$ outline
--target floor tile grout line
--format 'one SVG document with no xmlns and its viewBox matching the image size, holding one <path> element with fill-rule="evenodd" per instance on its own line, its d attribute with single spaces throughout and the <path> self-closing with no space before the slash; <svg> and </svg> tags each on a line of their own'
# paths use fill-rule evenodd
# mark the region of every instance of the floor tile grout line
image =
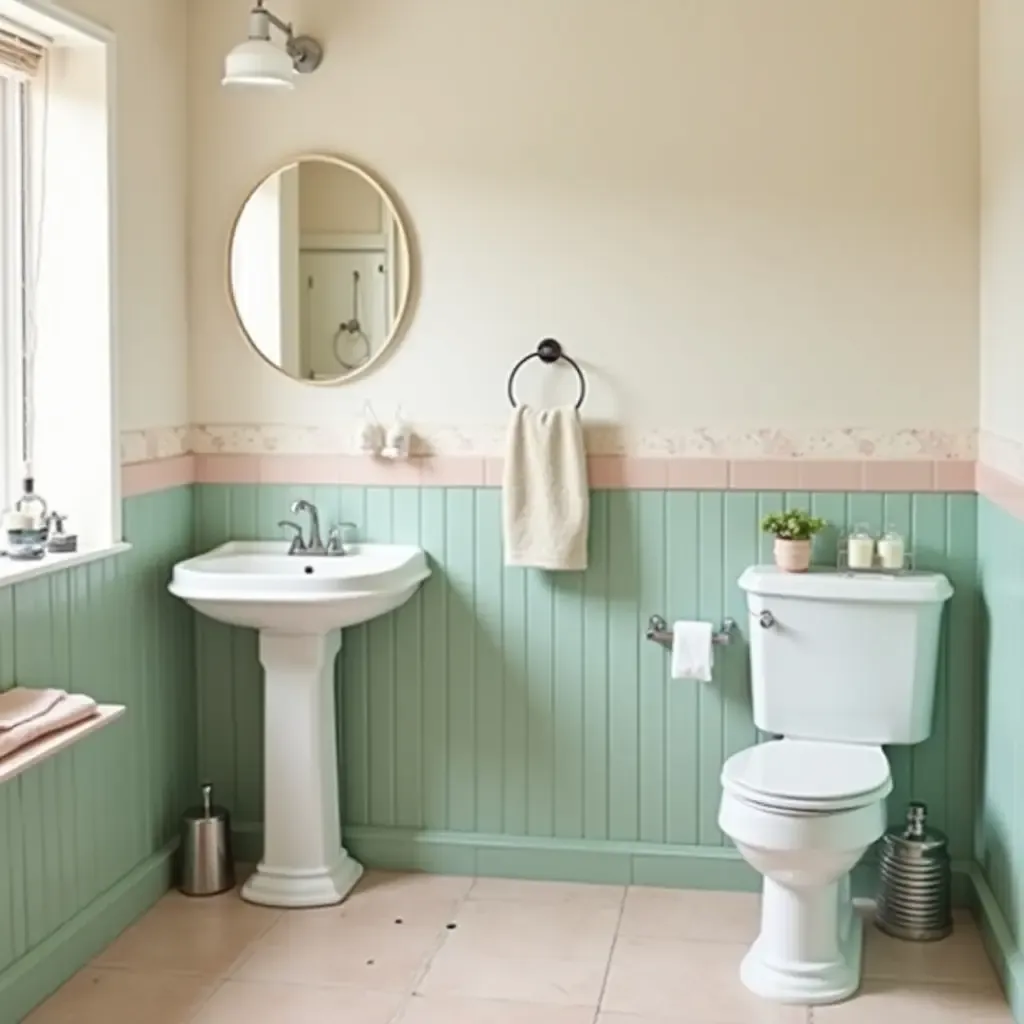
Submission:
<svg viewBox="0 0 1024 1024">
<path fill-rule="evenodd" d="M 627 883 L 623 888 L 622 896 L 619 903 L 618 914 L 606 965 L 595 1009 L 593 1021 L 596 1024 L 602 1012 L 602 1006 L 618 941 L 626 904 L 631 886 Z"/>
<path fill-rule="evenodd" d="M 188 1017 L 189 1022 L 195 1022 L 211 1002 L 216 994 L 231 980 L 227 977 L 216 978 L 216 982 L 192 1014 Z"/>
<path fill-rule="evenodd" d="M 446 925 L 441 927 L 437 945 L 413 980 L 408 991 L 388 1024 L 400 1024 L 408 1007 L 417 994 L 417 989 L 424 980 L 432 967 L 435 959 L 446 945 L 449 937 L 449 929 Z M 474 877 L 472 881 L 463 894 L 454 901 L 454 906 L 449 925 L 457 920 L 464 905 L 469 899 L 470 894 L 478 881 L 478 877 Z"/>
</svg>

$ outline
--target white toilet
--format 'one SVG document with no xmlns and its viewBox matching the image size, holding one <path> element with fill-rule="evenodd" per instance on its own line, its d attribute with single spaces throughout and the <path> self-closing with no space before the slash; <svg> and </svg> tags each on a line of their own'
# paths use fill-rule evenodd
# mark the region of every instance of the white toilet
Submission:
<svg viewBox="0 0 1024 1024">
<path fill-rule="evenodd" d="M 747 861 L 764 876 L 760 934 L 741 964 L 741 980 L 750 990 L 768 999 L 804 1004 L 834 1003 L 855 993 L 860 981 L 861 928 L 852 906 L 849 872 L 886 827 L 885 801 L 893 786 L 882 744 L 918 744 L 930 735 L 943 604 L 953 593 L 943 574 L 918 573 L 890 576 L 831 571 L 789 574 L 767 565 L 747 568 L 738 582 L 748 595 L 753 721 L 764 732 L 782 736 L 734 754 L 723 766 L 719 825 Z"/>
</svg>

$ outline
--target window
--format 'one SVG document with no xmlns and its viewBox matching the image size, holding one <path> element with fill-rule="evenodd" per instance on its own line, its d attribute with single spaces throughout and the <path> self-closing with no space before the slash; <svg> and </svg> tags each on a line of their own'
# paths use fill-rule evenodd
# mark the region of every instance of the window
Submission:
<svg viewBox="0 0 1024 1024">
<path fill-rule="evenodd" d="M 0 508 L 7 508 L 22 492 L 27 463 L 36 489 L 51 509 L 69 517 L 69 531 L 78 534 L 81 555 L 90 557 L 116 549 L 120 541 L 120 468 L 115 397 L 115 364 L 113 120 L 113 38 L 109 32 L 42 0 L 6 0 L 0 23 Z M 4 559 L 0 563 L 0 585 L 30 571 Z M 6 20 L 7 13 L 17 8 L 18 24 Z"/>
<path fill-rule="evenodd" d="M 29 287 L 30 199 L 31 166 L 29 153 L 28 128 L 30 79 L 25 74 L 39 64 L 32 59 L 38 50 L 0 32 L 0 185 L 3 194 L 0 209 L 0 231 L 3 237 L 0 252 L 0 322 L 0 399 L 3 405 L 0 420 L 0 505 L 6 509 L 17 493 L 28 440 L 24 395 L 29 355 L 28 309 L 25 297 Z"/>
</svg>

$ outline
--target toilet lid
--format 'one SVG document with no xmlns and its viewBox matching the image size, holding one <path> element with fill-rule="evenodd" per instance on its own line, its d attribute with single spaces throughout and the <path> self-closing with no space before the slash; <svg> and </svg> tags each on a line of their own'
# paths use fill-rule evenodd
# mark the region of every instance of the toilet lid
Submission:
<svg viewBox="0 0 1024 1024">
<path fill-rule="evenodd" d="M 801 740 L 775 740 L 739 752 L 728 759 L 723 767 L 721 780 L 724 787 L 765 805 L 804 810 L 836 810 L 862 806 L 891 792 L 891 776 L 888 762 L 880 747 Z"/>
</svg>

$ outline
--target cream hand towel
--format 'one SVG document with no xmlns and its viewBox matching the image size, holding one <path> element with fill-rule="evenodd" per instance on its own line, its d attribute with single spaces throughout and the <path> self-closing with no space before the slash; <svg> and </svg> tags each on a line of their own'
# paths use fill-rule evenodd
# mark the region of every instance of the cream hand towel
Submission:
<svg viewBox="0 0 1024 1024">
<path fill-rule="evenodd" d="M 673 626 L 673 642 L 671 660 L 671 675 L 673 679 L 694 679 L 709 683 L 712 679 L 713 661 L 713 630 L 711 622 L 689 621 L 676 621 Z"/>
<path fill-rule="evenodd" d="M 66 691 L 55 689 L 34 689 L 16 686 L 0 695 L 0 735 L 45 714 L 67 696 Z"/>
<path fill-rule="evenodd" d="M 92 698 L 84 695 L 73 694 L 67 696 L 42 715 L 6 732 L 0 734 L 0 758 L 7 756 L 35 742 L 43 737 L 92 717 L 97 713 L 97 704 Z"/>
<path fill-rule="evenodd" d="M 589 520 L 589 494 L 582 428 L 576 408 L 566 407 L 542 411 L 517 406 L 508 430 L 503 481 L 503 514 L 505 559 L 506 565 L 551 570 L 584 570 L 587 566 L 587 539 Z"/>
</svg>

